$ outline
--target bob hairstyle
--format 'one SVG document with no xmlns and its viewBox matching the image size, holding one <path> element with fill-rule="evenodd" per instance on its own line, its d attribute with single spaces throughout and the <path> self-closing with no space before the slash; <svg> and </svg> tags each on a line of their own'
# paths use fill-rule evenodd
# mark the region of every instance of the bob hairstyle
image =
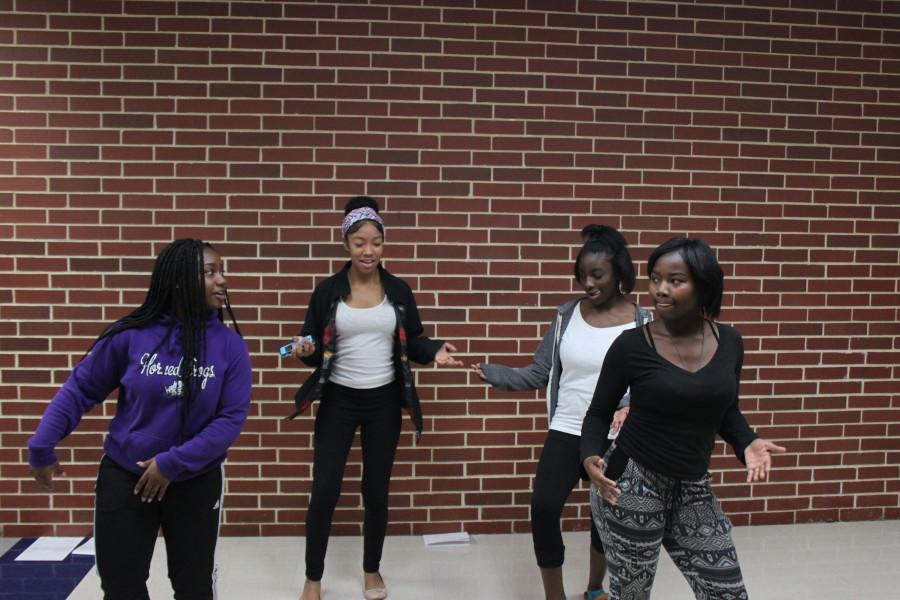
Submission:
<svg viewBox="0 0 900 600">
<path fill-rule="evenodd" d="M 581 258 L 588 254 L 600 254 L 609 257 L 620 292 L 624 295 L 630 293 L 634 288 L 636 277 L 633 261 L 627 248 L 627 242 L 621 234 L 614 228 L 606 225 L 591 224 L 584 227 L 581 232 L 584 243 L 574 262 L 574 277 L 579 283 L 583 283 L 581 277 L 579 266 Z"/>
<path fill-rule="evenodd" d="M 656 263 L 662 256 L 670 253 L 677 252 L 685 262 L 693 279 L 698 297 L 698 303 L 705 316 L 714 319 L 720 315 L 724 288 L 724 274 L 713 250 L 705 240 L 697 238 L 676 237 L 665 242 L 655 249 L 648 258 L 647 267 L 648 276 L 652 273 Z"/>
</svg>

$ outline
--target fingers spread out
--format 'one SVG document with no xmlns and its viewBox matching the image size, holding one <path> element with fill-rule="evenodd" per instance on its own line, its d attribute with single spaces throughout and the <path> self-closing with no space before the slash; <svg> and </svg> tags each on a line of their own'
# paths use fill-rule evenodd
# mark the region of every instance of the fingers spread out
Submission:
<svg viewBox="0 0 900 600">
<path fill-rule="evenodd" d="M 760 481 L 767 479 L 768 473 L 771 465 L 771 461 L 767 453 L 764 459 L 754 463 L 749 463 L 747 468 L 748 472 L 747 481 L 749 483 Z"/>
<path fill-rule="evenodd" d="M 141 502 L 153 502 L 154 500 L 161 501 L 163 498 L 167 487 L 168 486 L 153 479 L 146 472 L 139 480 L 133 493 L 141 496 Z"/>
<path fill-rule="evenodd" d="M 144 473 L 140 477 L 134 489 L 134 495 L 141 495 L 141 502 L 151 502 L 155 500 L 162 500 L 170 481 L 164 477 L 160 472 L 154 458 L 147 461 L 137 461 L 138 466 L 145 469 Z"/>
<path fill-rule="evenodd" d="M 609 479 L 602 475 L 600 481 L 594 484 L 597 486 L 597 493 L 608 503 L 612 505 L 616 504 L 621 493 L 621 491 L 615 481 Z"/>
<path fill-rule="evenodd" d="M 435 357 L 435 362 L 440 366 L 465 367 L 464 363 L 460 360 L 456 359 L 449 354 L 441 350 Z"/>
</svg>

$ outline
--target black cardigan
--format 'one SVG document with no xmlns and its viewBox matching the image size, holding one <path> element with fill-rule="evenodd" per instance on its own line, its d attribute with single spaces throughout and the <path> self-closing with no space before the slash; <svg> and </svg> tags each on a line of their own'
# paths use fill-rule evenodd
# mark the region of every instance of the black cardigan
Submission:
<svg viewBox="0 0 900 600">
<path fill-rule="evenodd" d="M 394 308 L 397 319 L 393 349 L 393 357 L 397 380 L 403 383 L 402 405 L 409 411 L 418 436 L 422 433 L 423 422 L 420 404 L 409 365 L 409 359 L 423 365 L 433 361 L 436 353 L 443 345 L 444 341 L 425 337 L 423 328 L 413 294 L 408 284 L 379 265 L 379 272 L 386 297 Z M 312 336 L 315 341 L 315 353 L 301 359 L 306 364 L 316 369 L 296 393 L 294 398 L 297 409 L 292 418 L 303 412 L 314 401 L 321 397 L 323 387 L 329 378 L 333 362 L 339 358 L 335 344 L 334 325 L 337 306 L 340 300 L 346 298 L 351 292 L 348 272 L 350 265 L 349 260 L 341 270 L 318 284 L 312 294 L 300 336 Z"/>
</svg>

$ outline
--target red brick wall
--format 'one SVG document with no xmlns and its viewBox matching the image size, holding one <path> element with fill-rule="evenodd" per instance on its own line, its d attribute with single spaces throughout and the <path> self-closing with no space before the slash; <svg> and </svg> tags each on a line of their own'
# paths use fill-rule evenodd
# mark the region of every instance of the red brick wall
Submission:
<svg viewBox="0 0 900 600">
<path fill-rule="evenodd" d="M 51 497 L 29 480 L 23 447 L 48 401 L 102 326 L 142 299 L 153 255 L 172 237 L 194 236 L 215 242 L 226 255 L 234 301 L 253 355 L 256 381 L 252 416 L 230 458 L 225 534 L 300 535 L 309 486 L 312 420 L 283 421 L 306 370 L 283 366 L 274 351 L 299 326 L 312 284 L 339 265 L 338 210 L 349 196 L 368 192 L 382 201 L 388 225 L 387 265 L 411 282 L 432 334 L 455 341 L 468 361 L 526 362 L 556 305 L 572 296 L 571 261 L 581 225 L 602 221 L 623 229 L 640 264 L 654 245 L 678 233 L 703 236 L 717 248 L 728 275 L 724 321 L 738 326 L 747 343 L 742 406 L 759 432 L 788 446 L 770 483 L 749 487 L 721 444 L 714 459 L 716 489 L 737 524 L 897 518 L 900 489 L 900 360 L 897 293 L 900 274 L 900 2 L 855 0 L 707 2 L 436 0 L 361 3 L 0 0 L 0 513 L 0 535 L 85 533 L 90 530 L 93 479 L 111 402 L 86 418 L 60 450 L 69 475 Z M 529 487 L 546 426 L 542 394 L 491 392 L 463 370 L 418 369 L 428 432 L 416 447 L 407 428 L 398 453 L 392 497 L 391 533 L 527 531 Z M 359 457 L 354 450 L 335 531 L 360 532 Z M 586 505 L 572 503 L 565 513 L 568 528 L 583 528 Z M 648 304 L 642 279 L 636 299 Z"/>
</svg>

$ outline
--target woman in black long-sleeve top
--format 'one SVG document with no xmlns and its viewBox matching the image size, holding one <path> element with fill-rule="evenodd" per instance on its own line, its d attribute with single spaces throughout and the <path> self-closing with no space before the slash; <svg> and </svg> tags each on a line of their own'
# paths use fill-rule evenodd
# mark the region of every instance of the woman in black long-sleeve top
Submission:
<svg viewBox="0 0 900 600">
<path fill-rule="evenodd" d="M 608 351 L 582 431 L 582 460 L 597 489 L 592 501 L 596 523 L 606 548 L 610 578 L 610 600 L 641 600 L 649 598 L 661 544 L 688 580 L 697 598 L 723 600 L 747 599 L 746 592 L 731 535 L 731 524 L 714 495 L 707 472 L 716 433 L 720 434 L 747 466 L 749 482 L 765 479 L 771 466 L 770 453 L 785 450 L 755 435 L 738 408 L 738 387 L 743 358 L 743 341 L 736 329 L 712 321 L 720 313 L 724 276 L 714 254 L 704 240 L 675 238 L 658 247 L 648 259 L 649 289 L 657 319 L 641 328 L 624 332 Z M 630 386 L 631 414 L 603 460 L 598 455 L 620 396 Z"/>
</svg>

